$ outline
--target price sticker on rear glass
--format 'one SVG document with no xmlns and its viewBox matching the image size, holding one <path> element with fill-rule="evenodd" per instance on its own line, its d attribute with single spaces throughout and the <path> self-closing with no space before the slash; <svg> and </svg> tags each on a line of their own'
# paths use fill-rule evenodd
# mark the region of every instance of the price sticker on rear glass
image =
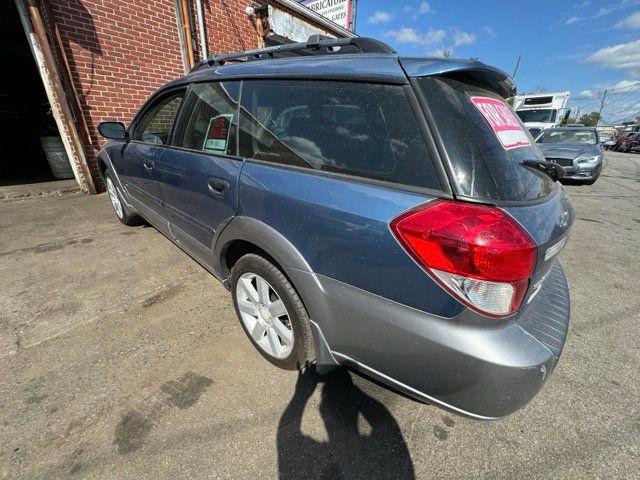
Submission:
<svg viewBox="0 0 640 480">
<path fill-rule="evenodd" d="M 504 103 L 496 99 L 485 97 L 471 97 L 471 100 L 489 124 L 499 141 L 506 150 L 531 145 L 528 135 L 525 132 L 512 110 Z"/>
<path fill-rule="evenodd" d="M 211 151 L 221 153 L 226 153 L 229 137 L 231 130 L 231 122 L 234 114 L 222 114 L 215 117 L 211 118 L 207 131 L 203 147 L 203 150 Z"/>
</svg>

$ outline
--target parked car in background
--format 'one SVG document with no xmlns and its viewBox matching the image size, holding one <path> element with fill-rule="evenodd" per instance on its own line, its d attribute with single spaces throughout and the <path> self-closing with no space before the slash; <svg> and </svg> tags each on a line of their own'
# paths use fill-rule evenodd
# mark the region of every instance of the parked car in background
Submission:
<svg viewBox="0 0 640 480">
<path fill-rule="evenodd" d="M 595 128 L 587 127 L 563 127 L 544 130 L 535 140 L 542 151 L 547 161 L 560 165 L 565 171 L 565 179 L 578 180 L 588 184 L 593 184 L 600 175 L 603 165 L 604 153 L 599 141 L 598 133 Z"/>
<path fill-rule="evenodd" d="M 628 136 L 633 134 L 636 132 L 628 131 L 623 131 L 625 132 L 621 132 L 614 136 L 615 143 L 611 149 L 615 151 L 619 151 L 620 148 Z"/>
<path fill-rule="evenodd" d="M 621 142 L 618 148 L 618 151 L 626 153 L 640 150 L 640 132 L 634 132 L 627 134 Z"/>
<path fill-rule="evenodd" d="M 558 362 L 568 331 L 569 297 L 566 279 L 558 259 L 574 219 L 572 206 L 541 153 L 504 99 L 513 95 L 514 85 L 506 73 L 478 62 L 457 59 L 401 57 L 386 44 L 367 38 L 328 39 L 313 35 L 307 42 L 214 57 L 154 93 L 127 128 L 119 122 L 101 123 L 100 130 L 109 140 L 99 155 L 99 164 L 115 213 L 125 225 L 143 217 L 228 287 L 242 328 L 260 354 L 279 368 L 300 369 L 314 362 L 321 373 L 341 365 L 358 370 L 413 397 L 481 420 L 501 417 L 518 410 L 539 391 Z"/>
<path fill-rule="evenodd" d="M 614 145 L 615 147 L 616 141 L 613 135 L 608 136 L 610 137 L 602 138 L 601 136 L 601 145 L 605 150 L 609 150 L 613 148 Z"/>
</svg>

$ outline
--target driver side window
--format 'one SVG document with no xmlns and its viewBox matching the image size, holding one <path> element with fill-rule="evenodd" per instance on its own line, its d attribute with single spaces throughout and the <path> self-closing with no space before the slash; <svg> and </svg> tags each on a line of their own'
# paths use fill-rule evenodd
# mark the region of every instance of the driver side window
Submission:
<svg viewBox="0 0 640 480">
<path fill-rule="evenodd" d="M 173 123 L 184 94 L 184 92 L 180 92 L 164 98 L 147 110 L 137 124 L 133 136 L 131 140 L 158 145 L 164 145 L 168 144 Z"/>
</svg>

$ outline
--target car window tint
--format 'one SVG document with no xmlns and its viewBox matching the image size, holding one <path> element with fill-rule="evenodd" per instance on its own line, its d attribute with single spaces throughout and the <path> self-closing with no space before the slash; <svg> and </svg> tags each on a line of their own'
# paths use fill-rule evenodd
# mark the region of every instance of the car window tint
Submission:
<svg viewBox="0 0 640 480">
<path fill-rule="evenodd" d="M 239 91 L 239 82 L 212 82 L 192 85 L 188 91 L 176 127 L 172 142 L 172 146 L 204 151 L 221 155 L 236 155 L 236 145 L 237 103 Z"/>
<path fill-rule="evenodd" d="M 505 148 L 487 120 L 471 99 L 474 96 L 503 101 L 498 94 L 486 88 L 483 84 L 474 82 L 469 78 L 457 79 L 442 77 L 424 77 L 417 81 L 431 112 L 438 132 L 451 164 L 452 179 L 462 195 L 482 200 L 501 201 L 525 201 L 541 199 L 555 191 L 555 184 L 547 175 L 523 165 L 524 160 L 535 160 L 544 161 L 545 157 L 529 136 L 524 125 L 518 121 L 520 127 L 527 135 L 530 144 L 512 148 Z"/>
<path fill-rule="evenodd" d="M 440 184 L 422 134 L 405 92 L 401 86 L 337 82 L 265 80 L 261 81 L 245 81 L 243 85 L 240 130 L 240 153 L 243 157 L 317 170 L 340 173 L 412 186 L 440 189 Z"/>
<path fill-rule="evenodd" d="M 168 143 L 172 125 L 181 102 L 184 92 L 180 92 L 164 98 L 148 109 L 137 123 L 132 139 L 138 141 L 160 145 L 164 145 Z"/>
</svg>

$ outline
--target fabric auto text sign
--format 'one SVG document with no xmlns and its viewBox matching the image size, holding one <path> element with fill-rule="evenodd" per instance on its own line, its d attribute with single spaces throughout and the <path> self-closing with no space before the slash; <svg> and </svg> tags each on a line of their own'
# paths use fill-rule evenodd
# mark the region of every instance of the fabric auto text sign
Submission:
<svg viewBox="0 0 640 480">
<path fill-rule="evenodd" d="M 312 10 L 346 29 L 353 31 L 355 30 L 355 24 L 354 11 L 356 0 L 303 0 L 301 3 L 308 8 Z"/>
</svg>

